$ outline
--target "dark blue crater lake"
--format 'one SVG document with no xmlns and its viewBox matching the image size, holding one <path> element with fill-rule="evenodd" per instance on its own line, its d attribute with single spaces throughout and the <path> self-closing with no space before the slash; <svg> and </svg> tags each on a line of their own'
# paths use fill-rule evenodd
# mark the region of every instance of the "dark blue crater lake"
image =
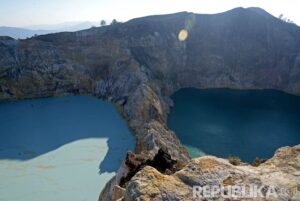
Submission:
<svg viewBox="0 0 300 201">
<path fill-rule="evenodd" d="M 30 201 L 77 200 L 98 200 L 99 193 L 109 179 L 113 177 L 120 166 L 128 150 L 133 150 L 135 142 L 125 123 L 112 105 L 95 98 L 84 96 L 72 96 L 5 102 L 0 102 L 0 200 L 11 201 Z"/>
<path fill-rule="evenodd" d="M 272 90 L 243 90 L 221 89 L 205 89 L 203 90 L 188 88 L 179 91 L 172 96 L 175 105 L 171 110 L 168 119 L 168 127 L 175 131 L 180 140 L 188 150 L 191 157 L 198 157 L 202 155 L 214 155 L 219 157 L 238 156 L 244 161 L 250 162 L 257 157 L 262 158 L 269 158 L 273 156 L 275 150 L 283 146 L 290 146 L 300 144 L 300 97 L 295 96 Z"/>
</svg>

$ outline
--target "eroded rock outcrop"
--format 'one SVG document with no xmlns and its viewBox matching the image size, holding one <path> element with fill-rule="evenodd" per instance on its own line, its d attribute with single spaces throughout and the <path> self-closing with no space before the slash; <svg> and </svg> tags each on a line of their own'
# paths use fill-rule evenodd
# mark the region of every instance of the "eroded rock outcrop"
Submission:
<svg viewBox="0 0 300 201">
<path fill-rule="evenodd" d="M 35 37 L 25 40 L 17 40 L 7 37 L 0 37 L 0 99 L 18 99 L 70 94 L 87 94 L 96 96 L 114 103 L 136 136 L 136 157 L 143 156 L 145 161 L 153 161 L 158 154 L 160 150 L 178 164 L 189 162 L 189 156 L 173 132 L 169 130 L 166 124 L 167 116 L 172 103 L 169 96 L 177 90 L 184 87 L 207 88 L 218 88 L 223 87 L 243 89 L 275 89 L 294 94 L 300 95 L 300 28 L 295 25 L 286 23 L 257 8 L 246 9 L 242 8 L 237 8 L 230 11 L 213 15 L 202 15 L 184 12 L 170 15 L 154 16 L 136 19 L 123 23 L 75 32 L 68 32 L 44 35 Z M 102 200 L 107 201 L 120 196 L 125 190 L 120 184 L 121 180 L 129 174 L 131 170 L 125 160 L 117 174 L 106 187 L 102 194 Z M 178 34 L 183 28 L 188 32 L 188 38 L 182 42 L 178 38 Z"/>
<path fill-rule="evenodd" d="M 191 160 L 183 169 L 171 175 L 164 175 L 152 167 L 147 166 L 136 174 L 129 183 L 120 200 L 128 201 L 137 200 L 143 201 L 166 200 L 172 201 L 177 200 L 191 201 L 198 200 L 289 200 L 300 200 L 300 180 L 299 176 L 300 160 L 300 145 L 293 147 L 285 147 L 278 150 L 275 154 L 273 158 L 257 167 L 246 165 L 235 166 L 231 164 L 226 160 L 210 156 L 206 156 Z M 245 196 L 239 193 L 235 194 L 229 191 L 224 191 L 228 193 L 223 195 L 216 190 L 215 197 L 210 197 L 213 191 L 207 190 L 208 194 L 203 194 L 203 190 L 205 186 L 210 188 L 215 187 L 223 187 L 228 190 L 234 187 L 245 187 L 250 190 L 253 185 L 258 187 L 257 193 L 246 192 Z"/>
</svg>

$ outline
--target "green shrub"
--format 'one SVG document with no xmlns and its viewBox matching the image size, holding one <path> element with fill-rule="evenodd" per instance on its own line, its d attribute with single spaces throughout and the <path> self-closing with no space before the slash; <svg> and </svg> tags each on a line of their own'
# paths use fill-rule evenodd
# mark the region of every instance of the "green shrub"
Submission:
<svg viewBox="0 0 300 201">
<path fill-rule="evenodd" d="M 266 159 L 257 158 L 254 160 L 253 161 L 251 164 L 252 166 L 257 167 L 263 163 L 266 162 Z"/>
<path fill-rule="evenodd" d="M 242 163 L 241 159 L 237 156 L 228 156 L 228 160 L 231 164 L 237 166 L 235 165 L 240 165 Z"/>
</svg>

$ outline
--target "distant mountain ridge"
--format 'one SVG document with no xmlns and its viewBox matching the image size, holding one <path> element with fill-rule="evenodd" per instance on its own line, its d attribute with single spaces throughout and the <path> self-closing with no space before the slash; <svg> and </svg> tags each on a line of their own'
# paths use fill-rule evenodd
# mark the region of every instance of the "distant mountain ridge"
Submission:
<svg viewBox="0 0 300 201">
<path fill-rule="evenodd" d="M 100 23 L 100 22 L 82 21 L 69 21 L 67 22 L 60 23 L 54 24 L 43 24 L 33 25 L 21 27 L 22 28 L 34 30 L 58 30 L 67 28 L 71 28 L 75 26 L 92 26 L 99 25 Z"/>
<path fill-rule="evenodd" d="M 93 26 L 99 26 L 100 22 L 92 22 L 87 21 L 83 22 L 68 22 L 59 24 L 47 25 L 37 25 L 25 27 L 18 27 L 0 26 L 0 36 L 9 36 L 16 39 L 23 39 L 31 37 L 37 35 L 53 33 L 68 31 L 72 32 L 73 31 L 77 31 L 90 28 Z"/>
</svg>

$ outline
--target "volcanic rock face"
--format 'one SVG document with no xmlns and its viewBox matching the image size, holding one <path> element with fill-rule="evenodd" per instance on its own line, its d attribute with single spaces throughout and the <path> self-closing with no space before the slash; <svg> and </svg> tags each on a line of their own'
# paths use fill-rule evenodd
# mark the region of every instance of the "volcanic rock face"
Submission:
<svg viewBox="0 0 300 201">
<path fill-rule="evenodd" d="M 115 103 L 122 116 L 127 120 L 137 139 L 136 152 L 136 158 L 144 158 L 138 168 L 142 168 L 155 159 L 160 149 L 166 158 L 170 157 L 176 165 L 185 163 L 190 160 L 186 151 L 180 143 L 175 134 L 166 127 L 167 115 L 172 104 L 169 96 L 177 90 L 184 87 L 209 88 L 219 88 L 223 87 L 243 89 L 275 89 L 298 95 L 300 95 L 300 28 L 295 25 L 286 23 L 257 8 L 246 9 L 238 8 L 227 12 L 213 15 L 200 15 L 186 12 L 161 16 L 154 16 L 136 19 L 124 23 L 70 33 L 62 33 L 43 35 L 24 40 L 17 40 L 7 37 L 0 37 L 0 99 L 17 99 L 69 94 L 90 94 Z M 131 169 L 125 160 L 116 177 L 107 185 L 102 194 L 101 199 L 106 201 L 123 192 L 120 183 L 130 173 Z M 185 41 L 178 40 L 178 34 L 183 28 L 189 33 Z"/>
<path fill-rule="evenodd" d="M 300 145 L 293 147 L 285 147 L 278 150 L 273 158 L 257 167 L 254 167 L 249 165 L 233 166 L 226 160 L 211 156 L 207 156 L 191 160 L 183 169 L 171 175 L 163 175 L 154 168 L 147 166 L 137 173 L 134 177 L 128 184 L 126 190 L 120 198 L 126 201 L 139 200 L 143 201 L 158 200 L 182 200 L 186 201 L 211 199 L 216 200 L 225 200 L 232 199 L 243 200 L 241 196 L 248 196 L 248 200 L 300 200 L 300 191 L 297 193 L 299 187 L 300 151 Z M 211 197 L 213 192 L 209 190 L 203 195 L 205 186 L 209 188 L 222 186 L 227 190 L 227 194 L 215 193 L 214 197 Z M 246 191 L 244 195 L 239 192 L 235 194 L 228 189 L 233 189 L 233 187 L 240 188 L 245 187 Z M 254 193 L 246 190 L 254 189 L 255 185 L 258 190 Z"/>
</svg>

